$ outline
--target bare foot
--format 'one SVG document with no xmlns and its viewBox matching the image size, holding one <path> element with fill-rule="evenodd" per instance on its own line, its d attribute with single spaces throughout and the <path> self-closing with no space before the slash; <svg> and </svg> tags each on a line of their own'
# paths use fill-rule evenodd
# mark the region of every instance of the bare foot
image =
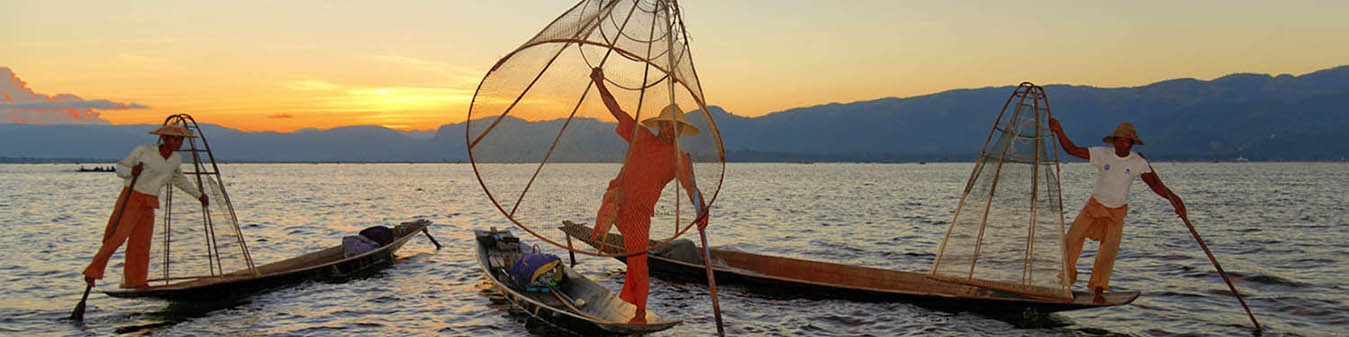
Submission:
<svg viewBox="0 0 1349 337">
<path fill-rule="evenodd" d="M 1093 291 L 1094 295 L 1093 299 L 1093 303 L 1099 304 L 1105 302 L 1105 299 L 1103 293 L 1103 288 L 1094 288 Z"/>
<path fill-rule="evenodd" d="M 645 324 L 646 322 L 645 313 L 644 311 L 640 311 L 635 314 L 633 318 L 626 323 L 628 324 Z"/>
</svg>

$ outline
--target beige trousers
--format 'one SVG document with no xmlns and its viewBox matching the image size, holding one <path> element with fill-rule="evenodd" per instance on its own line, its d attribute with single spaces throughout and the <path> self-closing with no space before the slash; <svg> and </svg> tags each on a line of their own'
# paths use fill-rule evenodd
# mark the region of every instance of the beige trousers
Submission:
<svg viewBox="0 0 1349 337">
<path fill-rule="evenodd" d="M 1127 205 L 1116 208 L 1110 208 L 1103 205 L 1092 197 L 1082 209 L 1072 224 L 1065 238 L 1067 249 L 1066 253 L 1068 273 L 1067 277 L 1071 284 L 1076 282 L 1077 278 L 1076 264 L 1083 247 L 1084 239 L 1089 238 L 1100 242 L 1088 284 L 1089 289 L 1108 289 L 1109 281 L 1119 248 L 1122 235 L 1122 225 L 1128 209 Z"/>
</svg>

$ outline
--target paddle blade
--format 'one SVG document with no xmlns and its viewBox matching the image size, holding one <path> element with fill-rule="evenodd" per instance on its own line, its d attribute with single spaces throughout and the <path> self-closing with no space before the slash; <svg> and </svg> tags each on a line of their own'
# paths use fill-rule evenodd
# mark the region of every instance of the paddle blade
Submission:
<svg viewBox="0 0 1349 337">
<path fill-rule="evenodd" d="M 429 231 L 424 228 L 423 229 L 422 231 L 428 239 L 433 243 L 437 250 L 440 250 L 443 246 L 439 243 L 438 243 L 436 239 L 429 234 Z"/>
<path fill-rule="evenodd" d="M 82 299 L 78 303 L 73 310 L 71 314 L 70 319 L 79 321 L 83 319 L 86 308 L 86 304 L 92 285 L 86 287 L 86 289 L 83 294 Z"/>
</svg>

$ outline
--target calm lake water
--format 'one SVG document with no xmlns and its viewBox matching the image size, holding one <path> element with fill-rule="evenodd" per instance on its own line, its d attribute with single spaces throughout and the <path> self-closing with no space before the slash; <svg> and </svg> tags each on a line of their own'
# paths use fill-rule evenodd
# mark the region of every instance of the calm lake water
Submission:
<svg viewBox="0 0 1349 337">
<path fill-rule="evenodd" d="M 418 218 L 434 221 L 431 232 L 446 248 L 438 251 L 424 238 L 416 238 L 400 251 L 401 262 L 373 276 L 338 283 L 307 282 L 228 303 L 182 305 L 155 300 L 119 299 L 93 293 L 83 324 L 65 320 L 84 289 L 80 273 L 96 249 L 121 182 L 110 173 L 77 173 L 71 164 L 0 164 L 0 227 L 8 231 L 0 240 L 0 335 L 293 335 L 416 335 L 505 336 L 566 334 L 511 310 L 503 299 L 493 296 L 476 265 L 471 229 L 509 225 L 487 199 L 468 164 L 225 164 L 221 168 L 255 260 L 263 264 L 340 243 L 341 237 L 373 225 L 389 225 Z M 736 286 L 721 286 L 720 302 L 729 335 L 804 336 L 995 335 L 1251 335 L 1250 322 L 1213 267 L 1167 203 L 1137 181 L 1112 284 L 1116 290 L 1141 290 L 1142 296 L 1129 306 L 1075 311 L 1022 319 L 936 311 L 909 304 L 768 298 Z M 1349 335 L 1349 230 L 1349 163 L 1155 163 L 1164 181 L 1186 200 L 1193 221 L 1266 328 L 1266 335 Z M 947 228 L 972 164 L 729 164 L 708 232 L 710 244 L 752 252 L 925 273 Z M 702 285 L 652 280 L 649 310 L 685 322 L 656 336 L 715 335 L 708 293 Z M 1094 173 L 1086 163 L 1064 164 L 1064 207 L 1075 213 L 1087 199 Z M 613 259 L 579 256 L 578 270 L 614 290 L 621 288 L 623 265 Z M 97 290 L 113 289 L 121 278 L 121 253 L 115 256 Z M 1079 288 L 1084 286 L 1095 245 L 1088 241 Z M 543 250 L 565 257 L 565 251 L 544 245 Z M 523 240 L 538 242 L 516 228 Z"/>
</svg>

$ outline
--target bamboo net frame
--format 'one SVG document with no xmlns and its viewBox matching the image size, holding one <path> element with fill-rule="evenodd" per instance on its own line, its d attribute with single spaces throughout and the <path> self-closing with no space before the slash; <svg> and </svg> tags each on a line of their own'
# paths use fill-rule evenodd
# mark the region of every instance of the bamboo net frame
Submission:
<svg viewBox="0 0 1349 337">
<path fill-rule="evenodd" d="M 605 70 L 605 85 L 629 95 L 615 98 L 635 121 L 642 121 L 648 111 L 658 111 L 659 105 L 680 103 L 697 108 L 691 114 L 699 117 L 704 134 L 693 140 L 700 151 L 689 165 L 689 176 L 711 176 L 711 180 L 698 182 L 705 208 L 697 209 L 693 217 L 685 217 L 680 195 L 687 193 L 676 180 L 673 185 L 673 235 L 648 248 L 655 249 L 679 237 L 706 215 L 720 190 L 725 158 L 719 131 L 708 110 L 693 64 L 686 31 L 677 2 L 668 0 L 586 0 L 578 3 L 529 40 L 499 60 L 483 78 L 471 103 L 465 129 L 465 144 L 475 175 L 491 203 L 516 226 L 555 247 L 594 256 L 627 256 L 647 251 L 602 252 L 571 247 L 536 231 L 521 205 L 529 206 L 533 199 L 553 200 L 552 196 L 537 195 L 540 183 L 547 184 L 544 174 L 560 172 L 555 166 L 571 162 L 605 162 L 619 158 L 577 159 L 577 143 L 569 143 L 573 137 L 587 136 L 574 129 L 578 123 L 593 123 L 581 115 L 595 87 L 591 82 L 556 85 L 578 77 L 574 68 L 600 68 Z M 577 98 L 565 102 L 566 117 L 553 129 L 528 135 L 539 149 L 547 149 L 536 159 L 503 158 L 499 149 L 520 139 L 502 140 L 500 134 L 512 135 L 521 123 L 510 118 L 530 112 L 527 106 L 540 100 L 531 96 L 540 91 L 568 91 Z M 502 163 L 513 161 L 530 168 L 519 188 L 496 181 Z M 675 167 L 684 167 L 680 154 L 689 149 L 687 137 L 675 137 Z M 626 163 L 635 154 L 623 149 L 622 161 Z M 633 140 L 642 126 L 639 122 L 628 137 Z M 600 195 L 594 194 L 591 199 L 598 201 Z M 628 174 L 620 169 L 618 177 Z M 640 79 L 635 83 L 623 81 Z"/>
<path fill-rule="evenodd" d="M 194 134 L 197 138 L 184 138 L 183 146 L 177 152 L 184 155 L 184 162 L 191 170 L 183 172 L 204 195 L 212 196 L 209 207 L 200 207 L 198 214 L 193 215 L 195 200 L 187 206 L 175 208 L 175 189 L 172 185 L 164 187 L 165 207 L 160 226 L 160 277 L 148 280 L 167 284 L 176 281 L 216 277 L 235 271 L 227 269 L 232 267 L 247 270 L 258 276 L 258 271 L 249 251 L 217 163 L 204 133 L 194 118 L 186 114 L 176 114 L 166 118 L 163 125 L 177 125 L 185 128 Z M 200 238 L 190 238 L 174 237 L 175 232 L 182 234 L 190 231 L 176 229 L 175 225 L 179 220 L 201 222 Z M 176 263 L 206 263 L 204 271 L 191 266 L 174 267 Z M 203 248 L 181 247 L 177 245 L 200 239 L 190 244 L 202 244 Z M 175 256 L 176 250 L 185 255 Z M 185 275 L 174 275 L 176 270 Z M 220 240 L 221 235 L 227 237 L 224 241 Z"/>
<path fill-rule="evenodd" d="M 1065 221 L 1063 213 L 1057 140 L 1048 127 L 1048 119 L 1052 117 L 1047 96 L 1042 88 L 1024 81 L 1009 96 L 989 133 L 962 195 L 951 224 L 938 251 L 929 275 L 935 278 L 1021 293 L 1040 298 L 1072 300 L 1070 285 L 1063 277 L 1066 268 Z"/>
</svg>

